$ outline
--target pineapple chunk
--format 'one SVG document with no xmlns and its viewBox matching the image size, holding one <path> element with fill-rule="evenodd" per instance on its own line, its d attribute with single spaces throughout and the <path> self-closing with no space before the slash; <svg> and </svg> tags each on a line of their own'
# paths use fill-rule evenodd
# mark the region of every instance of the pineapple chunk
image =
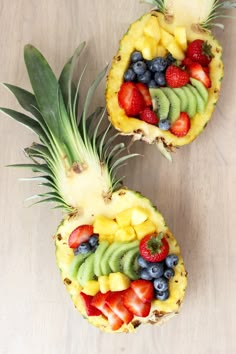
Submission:
<svg viewBox="0 0 236 354">
<path fill-rule="evenodd" d="M 182 61 L 185 57 L 185 55 L 183 51 L 175 39 L 173 39 L 172 42 L 170 42 L 167 46 L 168 51 L 170 52 L 175 59 L 180 60 Z"/>
<path fill-rule="evenodd" d="M 173 41 L 174 37 L 169 33 L 162 28 L 161 29 L 161 42 L 165 48 L 166 47 L 169 45 L 169 43 Z"/>
<path fill-rule="evenodd" d="M 100 285 L 98 281 L 94 280 L 91 280 L 87 281 L 82 291 L 86 294 L 89 295 L 93 296 L 97 294 L 98 293 L 100 289 Z"/>
<path fill-rule="evenodd" d="M 139 207 L 134 207 L 136 208 L 132 208 L 131 221 L 131 225 L 137 225 L 142 223 L 148 219 L 149 215 L 149 214 L 146 210 L 146 209 Z"/>
<path fill-rule="evenodd" d="M 101 293 L 105 293 L 109 291 L 110 291 L 110 285 L 109 276 L 99 276 L 98 279 L 99 286 Z"/>
<path fill-rule="evenodd" d="M 113 220 L 107 217 L 100 215 L 101 216 L 97 216 L 94 223 L 94 232 L 100 234 L 114 234 L 117 230 L 118 228 L 118 224 Z"/>
<path fill-rule="evenodd" d="M 126 290 L 130 285 L 130 280 L 127 276 L 120 272 L 115 272 L 117 273 L 111 273 L 109 274 L 110 290 L 113 291 L 119 291 Z"/>
<path fill-rule="evenodd" d="M 133 226 L 137 235 L 137 238 L 140 240 L 147 235 L 152 233 L 156 232 L 156 227 L 154 223 L 149 219 L 138 225 Z"/>
<path fill-rule="evenodd" d="M 129 226 L 131 223 L 131 216 L 132 208 L 128 208 L 130 209 L 127 209 L 121 212 L 116 215 L 116 221 L 120 227 Z"/>
<path fill-rule="evenodd" d="M 157 18 L 153 16 L 152 16 L 149 21 L 146 25 L 144 29 L 144 34 L 153 38 L 156 40 L 156 44 L 158 44 L 161 38 L 161 35 L 159 23 Z"/>
<path fill-rule="evenodd" d="M 114 241 L 114 234 L 99 234 L 99 242 L 106 241 L 110 243 L 113 243 Z"/>
<path fill-rule="evenodd" d="M 184 27 L 176 27 L 174 32 L 175 38 L 178 43 L 183 50 L 186 51 L 187 49 L 187 39 L 186 28 Z"/>
<path fill-rule="evenodd" d="M 157 56 L 157 41 L 153 38 L 149 36 L 143 35 L 135 42 L 135 48 L 140 51 L 141 51 L 144 58 L 144 59 L 149 60 L 150 60 Z"/>
<path fill-rule="evenodd" d="M 119 242 L 132 241 L 136 239 L 136 234 L 133 227 L 131 226 L 125 226 L 125 227 L 118 229 L 115 234 L 114 240 L 115 242 Z"/>
<path fill-rule="evenodd" d="M 165 57 L 167 54 L 168 53 L 166 49 L 163 45 L 159 44 L 157 48 L 157 56 L 160 57 Z"/>
</svg>

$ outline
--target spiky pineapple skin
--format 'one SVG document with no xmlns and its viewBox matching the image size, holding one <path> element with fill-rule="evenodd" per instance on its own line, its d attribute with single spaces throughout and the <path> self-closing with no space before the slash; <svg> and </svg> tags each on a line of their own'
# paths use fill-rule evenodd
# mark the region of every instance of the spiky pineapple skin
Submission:
<svg viewBox="0 0 236 354">
<path fill-rule="evenodd" d="M 146 14 L 132 24 L 120 42 L 118 53 L 114 57 L 107 81 L 106 96 L 107 107 L 109 118 L 116 129 L 126 135 L 134 135 L 135 140 L 143 140 L 149 143 L 152 143 L 158 140 L 162 140 L 167 147 L 171 148 L 182 146 L 191 143 L 204 129 L 211 118 L 218 100 L 224 73 L 224 68 L 222 60 L 222 48 L 210 31 L 204 31 L 194 26 L 187 28 L 187 37 L 188 41 L 192 41 L 196 39 L 201 39 L 208 42 L 212 46 L 212 50 L 214 57 L 210 65 L 210 74 L 212 85 L 209 91 L 209 97 L 205 112 L 203 114 L 197 113 L 191 120 L 191 128 L 188 134 L 183 137 L 176 137 L 168 131 L 162 131 L 157 127 L 146 123 L 138 119 L 131 117 L 127 117 L 123 109 L 119 106 L 118 99 L 118 92 L 123 81 L 123 76 L 130 62 L 130 55 L 135 49 L 134 42 L 142 34 L 146 24 L 151 16 L 156 16 L 162 28 L 173 34 L 176 26 L 174 22 L 167 20 L 164 15 L 156 11 L 150 13 Z"/>
<path fill-rule="evenodd" d="M 81 215 L 75 214 L 67 215 L 63 220 L 59 226 L 55 236 L 56 254 L 56 258 L 57 264 L 60 270 L 62 279 L 68 291 L 75 306 L 82 315 L 93 325 L 105 332 L 113 332 L 109 325 L 108 321 L 102 316 L 94 317 L 88 317 L 79 294 L 82 289 L 78 282 L 70 278 L 69 273 L 69 266 L 74 256 L 73 250 L 68 247 L 68 238 L 72 230 L 80 224 L 89 223 L 93 223 L 95 216 L 102 213 L 107 217 L 114 218 L 116 214 L 128 208 L 139 206 L 145 208 L 149 211 L 151 219 L 157 227 L 157 231 L 162 231 L 166 233 L 170 247 L 170 253 L 176 253 L 179 257 L 179 262 L 175 270 L 175 276 L 171 279 L 169 284 L 171 297 L 165 301 L 154 300 L 152 306 L 149 316 L 145 318 L 135 317 L 132 322 L 127 325 L 124 324 L 117 332 L 134 332 L 139 325 L 144 323 L 155 324 L 160 324 L 179 312 L 180 307 L 183 301 L 187 284 L 187 275 L 178 244 L 166 225 L 162 216 L 146 197 L 145 198 L 139 193 L 124 189 L 114 192 L 109 203 L 104 203 L 104 208 L 98 210 L 94 210 L 93 214 L 85 213 Z"/>
</svg>

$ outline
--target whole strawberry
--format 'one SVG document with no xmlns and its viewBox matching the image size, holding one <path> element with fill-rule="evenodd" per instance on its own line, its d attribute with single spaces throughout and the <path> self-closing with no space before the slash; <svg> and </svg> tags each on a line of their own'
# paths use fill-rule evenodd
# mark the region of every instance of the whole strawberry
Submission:
<svg viewBox="0 0 236 354">
<path fill-rule="evenodd" d="M 174 65 L 172 65 L 167 68 L 165 76 L 166 76 L 166 81 L 168 86 L 172 88 L 178 88 L 187 85 L 189 81 L 189 74 L 184 70 Z"/>
<path fill-rule="evenodd" d="M 198 63 L 202 65 L 203 66 L 208 66 L 212 59 L 213 55 L 211 49 L 212 48 L 210 44 L 209 44 L 205 41 L 198 39 L 190 43 L 187 49 L 187 57 L 193 61 Z"/>
<path fill-rule="evenodd" d="M 169 245 L 167 241 L 162 232 L 158 233 L 160 234 L 151 234 L 146 236 L 140 241 L 139 250 L 142 257 L 146 260 L 150 262 L 160 262 L 166 258 L 169 252 Z"/>
<path fill-rule="evenodd" d="M 118 93 L 118 100 L 119 104 L 125 111 L 128 117 L 129 116 L 137 116 L 145 107 L 145 101 L 143 96 L 134 83 L 130 82 L 126 82 L 122 84 L 120 89 Z"/>
<path fill-rule="evenodd" d="M 154 125 L 157 125 L 159 121 L 158 117 L 157 116 L 154 111 L 147 107 L 140 113 L 140 119 L 146 122 L 147 123 Z"/>
</svg>

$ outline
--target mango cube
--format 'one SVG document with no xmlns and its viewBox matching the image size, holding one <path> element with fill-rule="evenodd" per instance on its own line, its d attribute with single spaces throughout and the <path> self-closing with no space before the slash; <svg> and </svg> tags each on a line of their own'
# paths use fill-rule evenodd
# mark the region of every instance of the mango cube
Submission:
<svg viewBox="0 0 236 354">
<path fill-rule="evenodd" d="M 166 47 L 170 44 L 169 43 L 175 38 L 173 36 L 162 28 L 160 29 L 161 33 L 161 42 L 165 48 Z"/>
<path fill-rule="evenodd" d="M 115 234 L 99 234 L 99 242 L 106 241 L 110 243 L 110 244 L 114 242 L 114 240 Z"/>
<path fill-rule="evenodd" d="M 157 56 L 157 41 L 153 38 L 149 36 L 145 35 L 143 35 L 135 42 L 135 46 L 136 50 L 141 51 L 144 58 L 144 59 L 149 60 L 150 60 Z"/>
<path fill-rule="evenodd" d="M 176 27 L 174 32 L 175 38 L 178 43 L 183 50 L 186 51 L 187 49 L 187 39 L 186 28 L 184 27 Z"/>
<path fill-rule="evenodd" d="M 159 44 L 157 47 L 157 56 L 160 57 L 165 57 L 167 54 L 168 53 L 166 49 L 163 45 Z"/>
<path fill-rule="evenodd" d="M 99 215 L 101 216 L 97 216 L 94 223 L 94 232 L 100 234 L 113 234 L 117 231 L 118 227 L 118 224 L 112 219 L 105 216 Z"/>
<path fill-rule="evenodd" d="M 116 215 L 116 221 L 120 227 L 129 226 L 131 223 L 131 215 L 132 209 L 130 208 L 128 209 L 127 209 L 121 212 Z"/>
<path fill-rule="evenodd" d="M 140 240 L 147 235 L 152 233 L 156 232 L 156 227 L 154 223 L 149 219 L 138 225 L 135 225 L 134 228 L 138 239 Z"/>
<path fill-rule="evenodd" d="M 146 209 L 139 207 L 134 207 L 136 208 L 132 208 L 131 221 L 131 225 L 137 225 L 142 223 L 148 219 L 149 215 L 148 211 Z"/>
<path fill-rule="evenodd" d="M 144 34 L 153 38 L 156 40 L 156 43 L 157 45 L 161 38 L 161 35 L 159 23 L 157 18 L 153 16 L 152 16 L 146 25 L 144 29 Z"/>
<path fill-rule="evenodd" d="M 131 226 L 126 226 L 122 228 L 121 228 L 116 231 L 115 236 L 114 238 L 115 242 L 119 242 L 132 241 L 136 239 L 136 234 L 134 228 Z"/>
<path fill-rule="evenodd" d="M 109 274 L 110 290 L 113 291 L 121 291 L 126 289 L 129 288 L 130 284 L 130 280 L 127 276 L 120 272 L 115 272 L 117 273 L 111 273 Z"/>
<path fill-rule="evenodd" d="M 101 293 L 105 293 L 109 291 L 110 291 L 110 285 L 109 276 L 99 276 L 98 279 L 99 286 Z"/>
<path fill-rule="evenodd" d="M 94 280 L 90 280 L 88 281 L 87 281 L 82 291 L 86 294 L 89 295 L 93 296 L 97 294 L 99 292 L 100 286 L 98 281 Z"/>
<path fill-rule="evenodd" d="M 175 59 L 180 60 L 182 61 L 185 57 L 184 51 L 181 48 L 175 39 L 173 40 L 171 41 L 173 42 L 171 42 L 166 46 L 168 50 L 172 55 Z"/>
</svg>

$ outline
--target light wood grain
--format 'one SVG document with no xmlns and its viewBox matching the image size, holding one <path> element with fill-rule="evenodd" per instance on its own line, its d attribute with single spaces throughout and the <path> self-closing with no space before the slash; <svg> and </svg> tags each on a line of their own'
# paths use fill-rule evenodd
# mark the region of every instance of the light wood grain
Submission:
<svg viewBox="0 0 236 354">
<path fill-rule="evenodd" d="M 8 164 L 21 162 L 25 160 L 22 150 L 35 139 L 33 134 L 1 114 L 0 198 L 1 231 L 0 254 L 1 283 L 0 300 L 0 354 L 87 354 L 91 353 L 176 354 L 236 354 L 235 330 L 236 326 L 236 234 L 236 171 L 235 104 L 236 78 L 235 61 L 236 49 L 235 45 L 236 27 L 233 21 L 227 19 L 225 32 L 217 31 L 217 36 L 224 46 L 224 55 L 226 68 L 221 98 L 213 119 L 204 133 L 190 146 L 184 147 L 175 154 L 173 165 L 162 158 L 154 146 L 136 143 L 132 149 L 139 152 L 145 157 L 131 161 L 124 171 L 127 176 L 126 183 L 130 188 L 141 191 L 161 210 L 180 244 L 189 274 L 189 285 L 185 302 L 180 315 L 161 328 L 148 326 L 144 327 L 134 335 L 107 335 L 90 326 L 75 311 L 62 283 L 55 263 L 53 234 L 62 215 L 46 206 L 25 208 L 23 200 L 37 191 L 37 186 L 16 180 L 27 175 L 27 171 L 20 171 L 3 167 Z M 150 8 L 146 5 L 140 5 L 138 0 L 95 0 L 91 1 L 73 0 L 0 0 L 0 81 L 12 83 L 27 88 L 29 84 L 23 60 L 23 48 L 26 43 L 32 43 L 42 51 L 57 73 L 81 40 L 89 42 L 83 61 L 88 61 L 88 82 L 111 60 L 118 46 L 118 41 L 130 23 Z M 17 109 L 16 101 L 7 91 L 0 87 L 0 105 Z M 104 85 L 97 96 L 95 104 L 104 104 Z"/>
</svg>

